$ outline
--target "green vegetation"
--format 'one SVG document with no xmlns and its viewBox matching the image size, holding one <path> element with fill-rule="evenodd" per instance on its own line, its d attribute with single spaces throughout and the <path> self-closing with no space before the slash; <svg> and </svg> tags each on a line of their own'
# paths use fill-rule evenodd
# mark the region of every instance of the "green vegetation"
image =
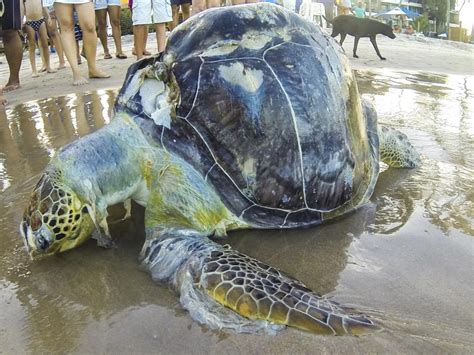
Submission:
<svg viewBox="0 0 474 355">
<path fill-rule="evenodd" d="M 126 9 L 122 8 L 121 11 L 121 16 L 120 20 L 121 30 L 122 35 L 129 35 L 133 34 L 133 26 L 132 21 L 131 12 L 128 8 Z"/>
</svg>

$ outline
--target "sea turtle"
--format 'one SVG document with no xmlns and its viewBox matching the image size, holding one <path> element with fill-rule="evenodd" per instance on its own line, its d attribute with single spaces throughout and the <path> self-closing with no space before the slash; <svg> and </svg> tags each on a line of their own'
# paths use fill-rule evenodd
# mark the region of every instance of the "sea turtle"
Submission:
<svg viewBox="0 0 474 355">
<path fill-rule="evenodd" d="M 108 206 L 132 200 L 145 207 L 146 239 L 140 257 L 142 266 L 158 281 L 170 283 L 179 293 L 181 303 L 193 318 L 214 328 L 230 328 L 241 331 L 276 330 L 288 325 L 315 332 L 333 334 L 355 333 L 375 325 L 367 317 L 347 313 L 343 307 L 314 293 L 300 282 L 269 266 L 208 238 L 225 236 L 226 231 L 242 228 L 263 228 L 272 229 L 309 227 L 356 209 L 369 200 L 379 173 L 379 157 L 390 166 L 414 167 L 419 164 L 419 156 L 403 134 L 390 128 L 378 129 L 374 107 L 360 99 L 355 79 L 339 46 L 318 27 L 281 7 L 261 3 L 205 11 L 184 22 L 172 32 L 163 55 L 139 61 L 130 67 L 115 106 L 115 117 L 109 125 L 65 147 L 52 159 L 34 190 L 20 228 L 32 256 L 61 252 L 76 247 L 88 239 L 94 230 L 100 230 L 99 244 L 106 245 L 111 242 L 106 219 Z"/>
</svg>

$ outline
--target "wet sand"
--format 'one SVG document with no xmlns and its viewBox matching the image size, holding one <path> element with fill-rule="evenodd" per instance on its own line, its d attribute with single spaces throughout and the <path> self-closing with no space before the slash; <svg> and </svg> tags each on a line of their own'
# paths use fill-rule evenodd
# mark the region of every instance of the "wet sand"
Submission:
<svg viewBox="0 0 474 355">
<path fill-rule="evenodd" d="M 408 135 L 423 157 L 423 167 L 413 171 L 388 169 L 382 173 L 371 201 L 356 212 L 321 227 L 294 231 L 240 231 L 232 234 L 225 242 L 304 281 L 308 286 L 346 305 L 351 305 L 372 317 L 383 329 L 379 332 L 361 337 L 320 336 L 288 329 L 275 336 L 244 335 L 210 330 L 196 323 L 180 308 L 178 298 L 167 286 L 154 283 L 149 276 L 138 269 L 137 256 L 144 238 L 142 209 L 135 205 L 132 220 L 112 225 L 112 233 L 118 242 L 118 249 L 102 250 L 92 241 L 73 251 L 37 262 L 30 262 L 17 231 L 23 208 L 40 173 L 56 150 L 65 144 L 99 128 L 110 120 L 116 89 L 87 92 L 8 106 L 7 115 L 0 115 L 0 353 L 106 353 L 115 354 L 286 353 L 474 353 L 472 336 L 474 329 L 474 239 L 474 196 L 472 192 L 474 179 L 474 77 L 468 75 L 473 67 L 467 66 L 457 75 L 427 74 L 433 67 L 425 67 L 424 73 L 378 69 L 379 61 L 369 46 L 367 53 L 361 50 L 358 55 L 377 69 L 357 71 L 360 93 L 375 104 L 381 122 L 399 129 Z M 118 207 L 112 210 L 111 220 L 119 219 L 124 211 Z M 378 41 L 382 54 L 389 57 L 384 42 Z"/>
<path fill-rule="evenodd" d="M 377 41 L 382 55 L 388 59 L 382 62 L 377 56 L 369 40 L 365 38 L 360 40 L 357 53 L 360 59 L 352 58 L 353 37 L 347 36 L 343 47 L 348 55 L 353 69 L 384 69 L 459 75 L 474 75 L 474 45 L 428 38 L 419 38 L 401 34 L 396 39 L 392 40 L 384 36 L 377 36 Z M 93 90 L 116 88 L 122 85 L 128 66 L 135 61 L 135 57 L 131 54 L 133 43 L 133 36 L 123 36 L 122 40 L 124 53 L 129 57 L 124 60 L 115 59 L 104 60 L 102 47 L 98 43 L 97 58 L 99 67 L 112 75 L 110 79 L 91 79 L 88 85 L 73 87 L 70 67 L 52 74 L 41 73 L 39 78 L 32 78 L 27 53 L 25 52 L 22 64 L 20 77 L 22 88 L 5 95 L 11 106 L 28 101 Z M 8 68 L 4 57 L 0 57 L 0 85 L 4 84 L 8 77 Z M 157 48 L 155 36 L 150 33 L 147 49 L 155 54 Z M 57 54 L 52 54 L 52 67 L 57 67 L 58 63 Z M 110 53 L 115 53 L 114 41 L 109 37 Z M 87 72 L 87 65 L 85 61 L 81 66 L 84 76 Z M 36 63 L 40 63 L 39 55 Z"/>
</svg>

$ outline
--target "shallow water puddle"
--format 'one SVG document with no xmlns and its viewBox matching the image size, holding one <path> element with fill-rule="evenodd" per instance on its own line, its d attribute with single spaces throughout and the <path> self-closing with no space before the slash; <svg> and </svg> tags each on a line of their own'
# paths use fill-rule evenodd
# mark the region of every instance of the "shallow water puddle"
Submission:
<svg viewBox="0 0 474 355">
<path fill-rule="evenodd" d="M 133 220 L 112 225 L 112 234 L 118 239 L 118 248 L 110 251 L 97 248 L 92 241 L 73 251 L 35 262 L 29 260 L 18 232 L 18 227 L 29 193 L 52 155 L 62 146 L 107 124 L 111 118 L 116 91 L 108 90 L 30 102 L 9 109 L 6 116 L 0 116 L 0 352 L 62 353 L 66 352 L 147 353 L 257 352 L 263 349 L 268 352 L 367 352 L 474 352 L 472 336 L 474 325 L 474 100 L 474 78 L 385 71 L 358 71 L 357 75 L 362 96 L 375 104 L 381 123 L 393 126 L 406 133 L 423 156 L 423 166 L 415 171 L 389 169 L 381 173 L 372 201 L 356 212 L 318 228 L 290 231 L 241 231 L 234 233 L 225 242 L 242 251 L 280 268 L 303 281 L 312 288 L 370 315 L 385 328 L 380 332 L 362 337 L 323 337 L 289 329 L 274 337 L 212 332 L 194 322 L 180 309 L 177 298 L 166 286 L 153 283 L 149 276 L 138 269 L 137 258 L 144 236 L 142 210 L 135 205 Z M 112 211 L 112 219 L 119 219 L 123 210 L 117 208 Z"/>
</svg>

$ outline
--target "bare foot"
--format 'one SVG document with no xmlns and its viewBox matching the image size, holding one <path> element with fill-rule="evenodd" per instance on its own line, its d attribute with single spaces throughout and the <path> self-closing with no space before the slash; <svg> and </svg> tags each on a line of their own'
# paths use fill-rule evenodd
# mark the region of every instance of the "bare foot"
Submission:
<svg viewBox="0 0 474 355">
<path fill-rule="evenodd" d="M 88 80 L 85 78 L 81 76 L 77 76 L 79 77 L 75 77 L 73 81 L 73 85 L 75 86 L 79 86 L 83 85 L 88 84 Z"/>
<path fill-rule="evenodd" d="M 46 67 L 42 67 L 39 71 L 40 73 L 43 72 L 47 71 L 47 68 Z"/>
<path fill-rule="evenodd" d="M 33 72 L 35 73 L 32 73 L 31 77 L 32 75 L 32 79 L 33 78 L 39 77 L 39 74 L 37 72 Z"/>
<path fill-rule="evenodd" d="M 3 92 L 7 92 L 15 90 L 19 88 L 20 86 L 19 82 L 16 82 L 12 83 L 8 83 L 4 86 L 3 91 Z"/>
<path fill-rule="evenodd" d="M 5 105 L 6 107 L 7 101 L 5 97 L 4 97 L 2 92 L 0 92 L 0 109 L 2 109 Z"/>
<path fill-rule="evenodd" d="M 65 63 L 61 64 L 59 64 L 59 67 L 58 65 L 57 70 L 65 69 L 66 67 Z"/>
<path fill-rule="evenodd" d="M 57 71 L 55 69 L 49 68 L 45 71 L 47 71 L 47 73 L 56 73 Z"/>
<path fill-rule="evenodd" d="M 109 78 L 110 76 L 110 74 L 106 73 L 97 69 L 94 71 L 89 71 L 89 78 Z"/>
<path fill-rule="evenodd" d="M 144 50 L 143 53 L 143 55 L 147 56 L 152 54 L 150 53 L 152 52 L 150 52 L 146 50 Z M 136 52 L 134 48 L 132 51 L 132 55 L 136 55 Z"/>
</svg>

